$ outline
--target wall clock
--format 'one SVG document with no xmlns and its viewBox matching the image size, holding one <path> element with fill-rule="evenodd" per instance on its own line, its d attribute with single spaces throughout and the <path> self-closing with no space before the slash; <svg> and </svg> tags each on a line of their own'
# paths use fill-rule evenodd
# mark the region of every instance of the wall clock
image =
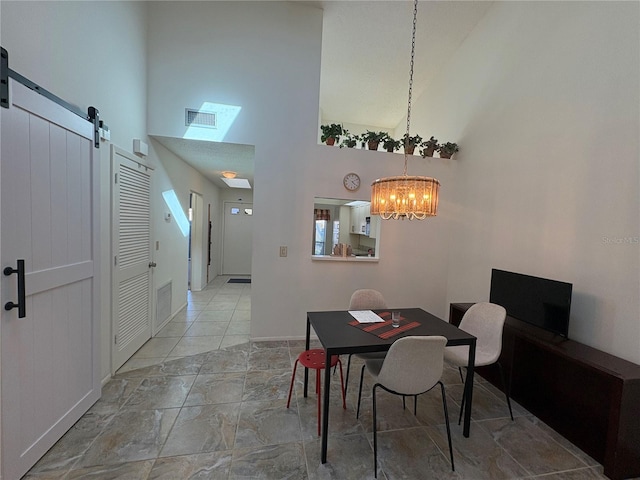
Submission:
<svg viewBox="0 0 640 480">
<path fill-rule="evenodd" d="M 346 189 L 350 191 L 357 191 L 360 186 L 361 181 L 359 175 L 352 172 L 345 175 L 343 179 L 343 184 Z"/>
</svg>

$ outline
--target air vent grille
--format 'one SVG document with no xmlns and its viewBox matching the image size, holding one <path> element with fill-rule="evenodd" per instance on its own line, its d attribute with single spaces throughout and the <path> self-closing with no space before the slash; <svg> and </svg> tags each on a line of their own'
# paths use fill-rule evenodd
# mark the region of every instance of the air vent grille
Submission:
<svg viewBox="0 0 640 480">
<path fill-rule="evenodd" d="M 217 116 L 215 112 L 204 111 L 200 110 L 188 109 L 188 107 L 185 111 L 185 126 L 193 126 L 209 128 L 217 128 Z"/>
</svg>

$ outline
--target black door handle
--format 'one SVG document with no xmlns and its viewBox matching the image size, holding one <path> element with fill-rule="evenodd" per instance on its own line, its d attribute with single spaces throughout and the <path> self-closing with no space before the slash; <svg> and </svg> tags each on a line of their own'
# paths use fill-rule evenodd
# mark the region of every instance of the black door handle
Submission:
<svg viewBox="0 0 640 480">
<path fill-rule="evenodd" d="M 8 302 L 3 306 L 8 311 L 18 307 L 18 318 L 24 318 L 26 315 L 25 308 L 26 304 L 25 297 L 25 268 L 24 259 L 19 259 L 17 262 L 17 268 L 5 267 L 3 272 L 5 276 L 9 276 L 14 273 L 18 273 L 18 303 Z"/>
</svg>

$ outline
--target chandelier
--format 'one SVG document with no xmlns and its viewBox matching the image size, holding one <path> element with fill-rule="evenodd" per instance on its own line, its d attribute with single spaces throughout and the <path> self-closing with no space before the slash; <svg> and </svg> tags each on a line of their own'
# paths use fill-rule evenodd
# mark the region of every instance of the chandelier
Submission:
<svg viewBox="0 0 640 480">
<path fill-rule="evenodd" d="M 402 176 L 385 177 L 375 180 L 372 184 L 370 214 L 379 215 L 383 220 L 394 219 L 424 219 L 428 217 L 437 215 L 438 197 L 440 182 L 434 178 L 422 176 L 407 176 L 407 168 L 408 158 L 407 147 L 405 143 L 404 164 L 404 172 Z M 414 61 L 417 9 L 418 0 L 414 0 L 413 24 L 407 114 L 407 122 L 405 140 L 409 138 Z"/>
</svg>

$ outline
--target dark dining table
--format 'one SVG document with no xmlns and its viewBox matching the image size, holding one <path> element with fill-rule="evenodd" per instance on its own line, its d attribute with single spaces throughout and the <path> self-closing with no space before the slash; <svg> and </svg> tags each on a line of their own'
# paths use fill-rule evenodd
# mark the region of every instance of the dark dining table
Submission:
<svg viewBox="0 0 640 480">
<path fill-rule="evenodd" d="M 469 438 L 470 431 L 476 337 L 441 319 L 419 308 L 393 308 L 400 311 L 403 322 L 399 332 L 387 338 L 381 338 L 374 332 L 369 332 L 353 325 L 354 317 L 347 311 L 320 311 L 307 313 L 306 338 L 306 351 L 310 346 L 310 335 L 312 326 L 325 351 L 326 357 L 323 398 L 321 463 L 326 463 L 329 424 L 330 372 L 330 363 L 332 355 L 343 355 L 387 351 L 395 340 L 407 336 L 430 336 L 437 335 L 447 337 L 447 346 L 469 345 L 469 356 L 467 373 L 464 386 L 465 392 L 463 435 Z M 304 371 L 304 397 L 308 392 L 308 369 Z M 391 309 L 372 310 L 385 318 L 390 313 Z M 401 328 L 409 323 L 413 324 L 413 328 L 407 329 Z"/>
</svg>

